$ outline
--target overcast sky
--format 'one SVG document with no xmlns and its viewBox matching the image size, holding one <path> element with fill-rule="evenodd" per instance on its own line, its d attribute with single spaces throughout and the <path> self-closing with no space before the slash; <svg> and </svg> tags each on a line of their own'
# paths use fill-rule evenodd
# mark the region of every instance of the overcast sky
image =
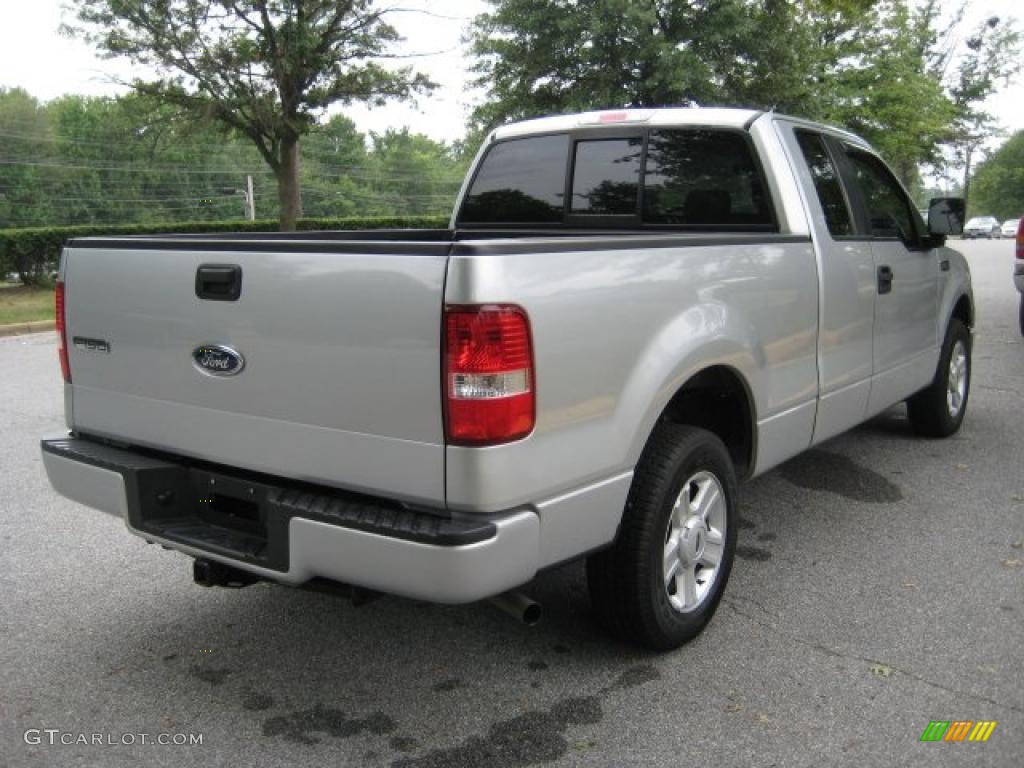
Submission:
<svg viewBox="0 0 1024 768">
<path fill-rule="evenodd" d="M 364 131 L 406 127 L 446 141 L 459 138 L 475 96 L 467 90 L 467 62 L 461 39 L 468 21 L 487 7 L 482 0 L 403 0 L 400 7 L 427 12 L 409 11 L 393 15 L 392 22 L 405 37 L 404 53 L 426 54 L 410 61 L 441 85 L 431 96 L 421 99 L 418 108 L 396 105 L 370 110 L 358 106 L 343 109 Z M 57 31 L 62 19 L 61 0 L 0 0 L 0 87 L 21 87 L 45 101 L 66 93 L 112 95 L 124 90 L 110 82 L 109 75 L 130 75 L 127 65 L 97 58 L 86 44 L 60 36 Z M 991 106 L 1008 132 L 1024 129 L 1024 80 L 1019 77 L 993 100 Z M 1020 0 L 974 0 L 968 18 L 972 23 L 992 14 L 1016 18 L 1023 28 Z"/>
</svg>

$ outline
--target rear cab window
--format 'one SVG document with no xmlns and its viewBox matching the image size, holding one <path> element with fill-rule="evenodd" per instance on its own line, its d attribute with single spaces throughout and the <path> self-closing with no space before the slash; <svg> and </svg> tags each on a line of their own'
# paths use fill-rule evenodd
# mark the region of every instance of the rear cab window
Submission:
<svg viewBox="0 0 1024 768">
<path fill-rule="evenodd" d="M 748 134 L 738 129 L 690 127 L 665 129 L 636 129 L 627 135 L 592 132 L 552 134 L 497 141 L 487 150 L 470 184 L 457 219 L 457 227 L 518 226 L 668 229 L 677 230 L 778 232 L 778 227 L 764 175 Z"/>
<path fill-rule="evenodd" d="M 564 217 L 564 193 L 569 136 L 565 134 L 525 138 L 497 143 L 489 151 L 478 169 L 460 212 L 460 222 L 466 224 L 542 224 L 561 223 Z"/>
<path fill-rule="evenodd" d="M 641 171 L 642 147 L 642 137 L 580 140 L 575 145 L 570 213 L 619 216 L 635 216 L 638 209 Z"/>
<path fill-rule="evenodd" d="M 773 228 L 774 220 L 762 174 L 750 145 L 743 134 L 732 131 L 705 129 L 652 130 L 649 138 L 645 165 L 643 218 L 646 223 L 702 228 L 758 229 Z"/>
</svg>

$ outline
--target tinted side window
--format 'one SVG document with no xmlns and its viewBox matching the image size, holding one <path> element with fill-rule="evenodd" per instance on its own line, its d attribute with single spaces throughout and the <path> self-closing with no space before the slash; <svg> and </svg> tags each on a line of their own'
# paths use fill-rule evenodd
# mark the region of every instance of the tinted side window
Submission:
<svg viewBox="0 0 1024 768">
<path fill-rule="evenodd" d="M 869 217 L 872 237 L 889 239 L 897 238 L 907 242 L 913 240 L 915 236 L 910 204 L 899 184 L 888 169 L 875 156 L 851 149 L 847 153 L 852 166 L 856 182 L 862 193 Z"/>
<path fill-rule="evenodd" d="M 683 225 L 699 228 L 720 228 L 770 230 L 775 228 L 768 196 L 750 146 L 742 135 L 734 132 L 704 129 L 654 131 L 650 132 L 645 173 L 643 218 L 646 223 Z"/>
<path fill-rule="evenodd" d="M 576 144 L 570 209 L 573 213 L 615 215 L 637 215 L 642 141 L 641 137 L 634 138 L 581 141 Z"/>
<path fill-rule="evenodd" d="M 542 223 L 561 222 L 563 217 L 566 164 L 568 157 L 568 135 L 553 135 L 506 141 L 494 145 L 485 156 L 463 204 L 459 219 L 462 223 Z"/>
<path fill-rule="evenodd" d="M 850 212 L 846 202 L 836 169 L 820 135 L 798 131 L 796 136 L 811 175 L 817 195 L 821 204 L 829 232 L 834 236 L 846 236 L 852 234 L 852 224 Z"/>
</svg>

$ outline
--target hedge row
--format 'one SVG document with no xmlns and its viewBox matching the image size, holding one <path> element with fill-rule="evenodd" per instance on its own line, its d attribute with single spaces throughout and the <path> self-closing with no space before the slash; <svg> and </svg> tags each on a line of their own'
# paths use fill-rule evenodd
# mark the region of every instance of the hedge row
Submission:
<svg viewBox="0 0 1024 768">
<path fill-rule="evenodd" d="M 277 220 L 229 220 L 225 221 L 201 221 L 143 225 L 86 225 L 15 229 L 0 229 L 0 278 L 15 272 L 25 285 L 35 283 L 56 271 L 62 246 L 70 238 L 91 236 L 164 234 L 168 233 L 271 232 L 279 229 Z M 435 228 L 447 226 L 448 218 L 437 216 L 393 216 L 388 217 L 312 218 L 300 219 L 297 225 L 299 230 L 342 230 L 396 228 Z"/>
</svg>

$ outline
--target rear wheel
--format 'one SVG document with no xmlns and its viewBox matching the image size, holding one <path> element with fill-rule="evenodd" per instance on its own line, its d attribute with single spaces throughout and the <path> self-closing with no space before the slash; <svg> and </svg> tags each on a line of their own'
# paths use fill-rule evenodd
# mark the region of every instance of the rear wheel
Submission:
<svg viewBox="0 0 1024 768">
<path fill-rule="evenodd" d="M 1024 334 L 1024 295 L 1022 295 L 1019 307 L 1019 321 L 1020 331 L 1023 336 Z"/>
<path fill-rule="evenodd" d="M 593 609 L 599 621 L 616 636 L 658 650 L 671 650 L 694 638 L 713 616 L 726 585 L 734 556 L 736 537 L 736 477 L 729 453 L 719 438 L 707 430 L 671 424 L 659 424 L 652 435 L 638 465 L 629 494 L 618 539 L 612 547 L 587 559 L 588 583 Z"/>
<path fill-rule="evenodd" d="M 931 437 L 946 437 L 955 433 L 961 426 L 965 413 L 969 396 L 971 365 L 971 342 L 969 332 L 961 320 L 954 318 L 949 323 L 936 374 L 933 383 L 907 400 L 908 413 L 912 427 L 919 434 Z"/>
</svg>

